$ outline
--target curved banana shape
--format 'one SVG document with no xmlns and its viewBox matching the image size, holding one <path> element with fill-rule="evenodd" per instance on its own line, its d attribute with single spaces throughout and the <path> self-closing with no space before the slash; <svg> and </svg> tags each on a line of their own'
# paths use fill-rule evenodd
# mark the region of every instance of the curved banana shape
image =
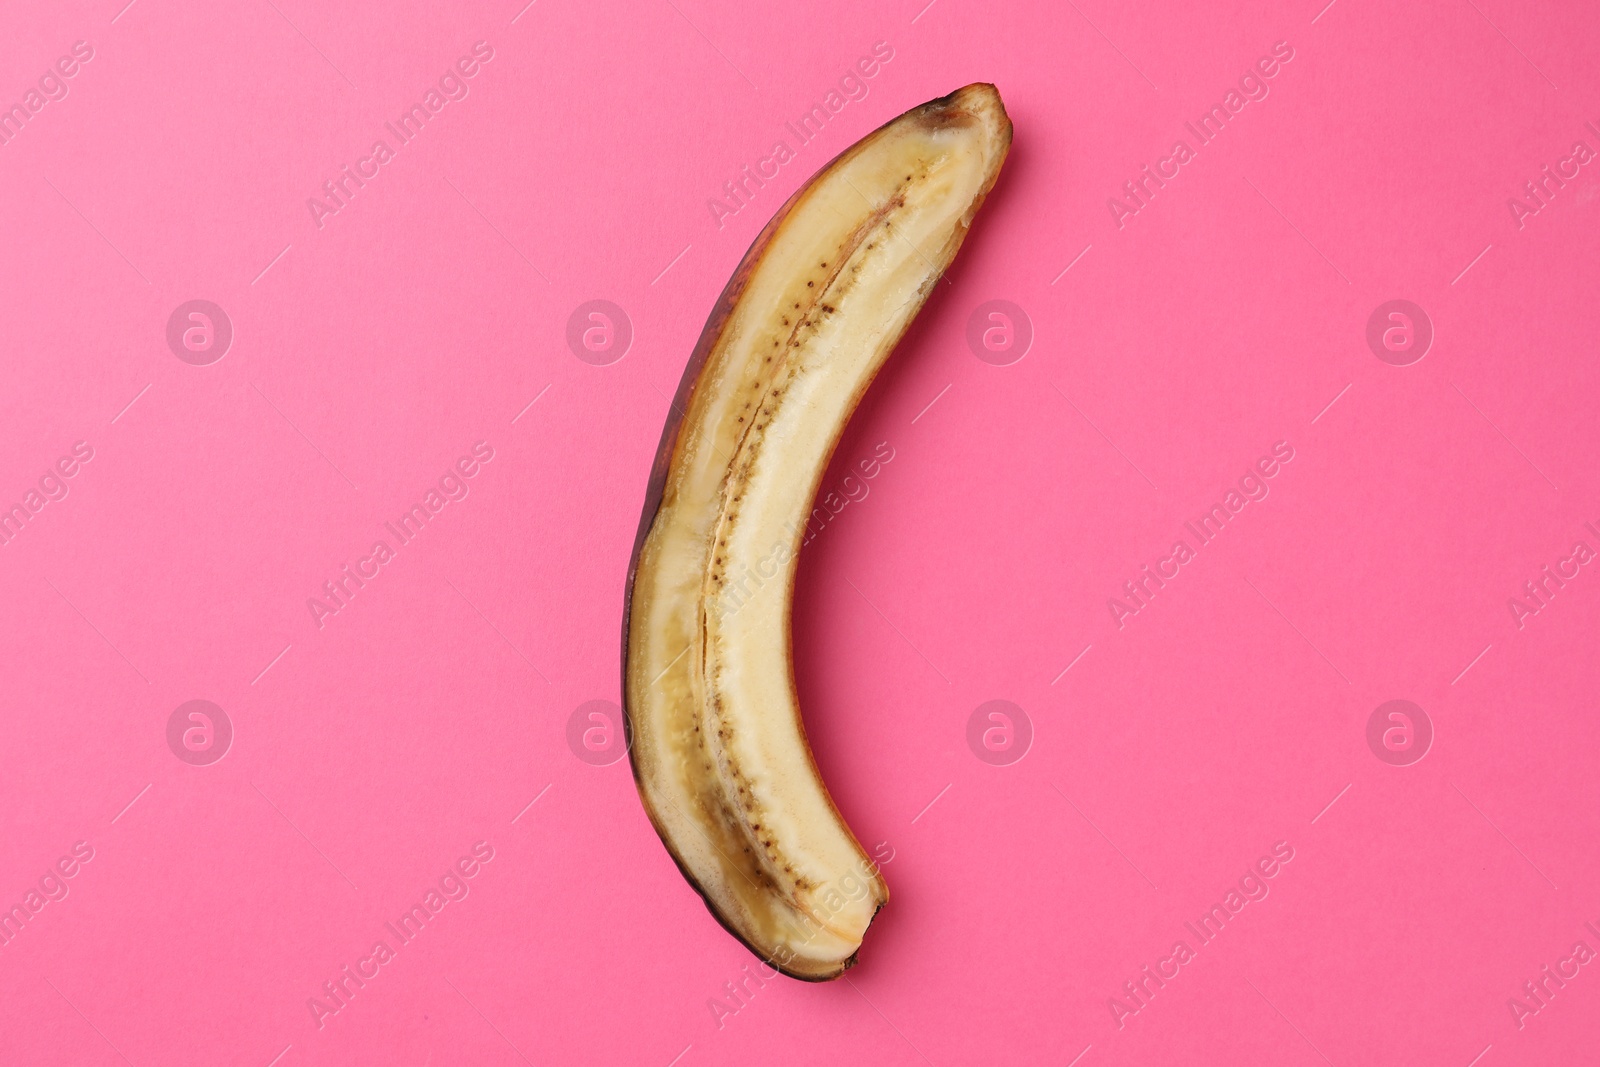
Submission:
<svg viewBox="0 0 1600 1067">
<path fill-rule="evenodd" d="M 887 887 L 833 804 L 814 763 L 801 722 L 792 668 L 790 611 L 799 547 L 822 474 L 856 404 L 956 254 L 1009 149 L 1012 128 L 995 87 L 978 83 L 915 108 L 872 133 L 835 159 L 789 200 L 755 240 L 716 304 L 681 382 L 655 463 L 629 577 L 624 626 L 624 692 L 633 771 L 647 814 L 684 874 L 725 927 L 771 965 L 796 978 L 825 981 L 851 965 L 874 913 L 889 899 Z"/>
</svg>

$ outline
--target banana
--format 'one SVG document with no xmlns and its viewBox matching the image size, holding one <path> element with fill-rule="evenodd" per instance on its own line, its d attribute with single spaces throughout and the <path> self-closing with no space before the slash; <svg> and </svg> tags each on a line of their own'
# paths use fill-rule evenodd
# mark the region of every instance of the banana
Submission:
<svg viewBox="0 0 1600 1067">
<path fill-rule="evenodd" d="M 800 541 L 823 474 L 852 411 L 959 249 L 1010 148 L 1011 125 L 994 85 L 974 84 L 910 110 L 848 148 L 793 195 L 761 232 L 723 291 L 688 363 L 657 452 L 629 574 L 624 610 L 623 687 L 632 771 L 647 814 L 684 875 L 724 927 L 770 965 L 796 979 L 831 980 L 854 963 L 866 929 L 889 895 L 884 880 L 837 810 L 816 768 L 801 721 L 792 665 L 790 612 Z"/>
</svg>

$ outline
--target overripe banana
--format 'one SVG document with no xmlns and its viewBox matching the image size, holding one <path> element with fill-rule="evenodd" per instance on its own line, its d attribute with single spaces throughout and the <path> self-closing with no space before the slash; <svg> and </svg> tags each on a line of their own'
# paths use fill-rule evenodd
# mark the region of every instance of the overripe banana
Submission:
<svg viewBox="0 0 1600 1067">
<path fill-rule="evenodd" d="M 795 193 L 757 237 L 717 301 L 681 381 L 657 454 L 630 571 L 624 612 L 623 683 L 633 771 L 646 812 L 682 871 L 725 927 L 771 965 L 796 979 L 835 978 L 854 962 L 865 931 L 889 894 L 883 879 L 836 809 L 816 769 L 800 717 L 791 660 L 790 612 L 799 545 L 822 475 L 853 409 L 959 249 L 1009 150 L 1012 127 L 995 87 L 977 83 L 913 109 L 870 134 L 840 155 Z"/>
</svg>

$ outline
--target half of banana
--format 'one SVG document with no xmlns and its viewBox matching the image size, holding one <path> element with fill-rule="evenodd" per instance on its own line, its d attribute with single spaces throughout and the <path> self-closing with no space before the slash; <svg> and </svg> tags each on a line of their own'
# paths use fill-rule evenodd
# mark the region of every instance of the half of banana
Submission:
<svg viewBox="0 0 1600 1067">
<path fill-rule="evenodd" d="M 954 257 L 1008 153 L 1012 127 L 994 85 L 974 84 L 913 109 L 862 139 L 819 172 L 785 204 L 759 235 L 720 296 L 688 365 L 659 446 L 629 577 L 624 623 L 624 695 L 634 774 L 646 812 L 682 871 L 725 927 L 771 965 L 796 979 L 835 978 L 854 962 L 866 929 L 889 895 L 884 880 L 835 807 L 813 761 L 800 715 L 791 656 L 791 604 L 799 547 L 822 475 L 856 405 Z"/>
</svg>

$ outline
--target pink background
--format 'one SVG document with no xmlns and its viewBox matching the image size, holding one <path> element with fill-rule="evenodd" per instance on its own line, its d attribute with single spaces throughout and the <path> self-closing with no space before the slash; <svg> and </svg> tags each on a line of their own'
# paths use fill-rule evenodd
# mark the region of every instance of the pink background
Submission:
<svg viewBox="0 0 1600 1067">
<path fill-rule="evenodd" d="M 0 952 L 0 1061 L 9 1064 L 995 1063 L 1548 1064 L 1576 1062 L 1600 1043 L 1600 966 L 1587 965 L 1520 1028 L 1507 1002 L 1600 928 L 1600 780 L 1595 776 L 1600 574 L 1589 565 L 1520 630 L 1507 601 L 1600 523 L 1595 237 L 1600 164 L 1590 163 L 1521 229 L 1506 201 L 1600 126 L 1600 27 L 1590 5 L 1553 0 L 1118 5 L 926 1 L 774 7 L 715 0 L 426 4 L 70 2 L 8 6 L 0 39 L 0 104 L 18 100 L 80 39 L 95 55 L 0 151 L 0 507 L 19 502 L 78 440 L 94 455 L 0 552 L 4 713 L 0 718 L 0 904 L 19 903 L 79 840 L 94 855 Z M 895 457 L 806 550 L 797 594 L 797 674 L 818 763 L 863 842 L 888 844 L 892 895 L 847 982 L 767 984 L 721 1020 L 709 1005 L 753 958 L 714 923 L 649 828 L 624 762 L 592 767 L 567 747 L 567 718 L 584 701 L 618 699 L 621 592 L 647 473 L 674 386 L 715 295 L 770 211 L 831 155 L 903 109 L 977 79 L 998 83 L 1016 126 L 1014 153 L 964 253 L 845 434 L 828 486 L 884 441 Z M 495 450 L 469 489 L 320 629 L 305 603 L 480 440 Z M 429 126 L 319 230 L 306 203 L 480 39 L 495 53 Z M 1147 607 L 1118 627 L 1107 604 L 1279 440 L 1295 458 Z M 1295 58 L 1121 230 L 1106 203 L 1281 40 Z M 880 40 L 894 56 L 752 203 L 718 227 L 707 204 Z M 495 858 L 335 1015 L 307 1005 L 479 840 Z M 1400 297 L 1423 307 L 1437 336 L 1420 363 L 1388 366 L 1364 340 L 1372 309 Z M 1367 747 L 1368 716 L 1390 698 L 1418 703 L 1437 733 L 1420 763 L 1392 767 Z M 567 316 L 591 298 L 624 307 L 635 335 L 621 361 L 594 367 L 567 349 Z M 968 751 L 967 717 L 991 698 L 1022 706 L 1035 734 L 1023 760 L 993 767 Z M 168 316 L 197 297 L 222 306 L 236 333 L 224 359 L 194 367 L 167 348 Z M 994 367 L 967 348 L 968 316 L 993 298 L 1024 308 L 1036 337 L 1020 362 Z M 167 747 L 168 717 L 192 698 L 215 702 L 236 731 L 223 760 L 193 767 Z M 1185 930 L 1280 840 L 1295 855 L 1211 945 Z M 1184 939 L 1196 957 L 1121 1026 L 1109 1000 Z"/>
</svg>

